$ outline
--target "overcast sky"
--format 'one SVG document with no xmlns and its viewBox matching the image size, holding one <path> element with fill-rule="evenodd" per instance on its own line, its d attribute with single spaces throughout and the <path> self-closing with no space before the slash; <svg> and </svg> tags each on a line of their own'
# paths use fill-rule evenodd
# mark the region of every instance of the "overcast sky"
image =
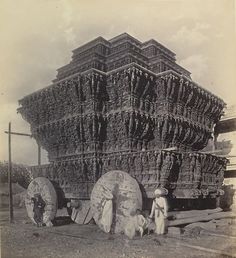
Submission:
<svg viewBox="0 0 236 258">
<path fill-rule="evenodd" d="M 13 0 L 1 0 L 0 7 L 0 49 L 1 53 L 0 58 L 0 160 L 7 160 L 7 137 L 3 131 L 7 129 L 9 120 L 12 122 L 12 130 L 29 133 L 29 126 L 16 111 L 19 99 L 28 94 L 38 89 L 49 85 L 56 75 L 56 69 L 70 61 L 73 49 L 99 36 L 109 39 L 121 33 L 126 32 L 142 41 L 153 38 L 166 46 L 176 53 L 177 62 L 192 72 L 192 79 L 222 98 L 228 103 L 235 103 L 235 90 L 236 85 L 235 72 L 236 68 L 235 53 L 235 0 L 161 0 L 121 0 L 117 1 L 105 0 L 23 0 L 19 1 Z M 13 161 L 18 163 L 37 164 L 37 147 L 34 140 L 23 137 L 13 136 Z M 42 161 L 46 162 L 46 156 L 44 152 Z"/>
</svg>

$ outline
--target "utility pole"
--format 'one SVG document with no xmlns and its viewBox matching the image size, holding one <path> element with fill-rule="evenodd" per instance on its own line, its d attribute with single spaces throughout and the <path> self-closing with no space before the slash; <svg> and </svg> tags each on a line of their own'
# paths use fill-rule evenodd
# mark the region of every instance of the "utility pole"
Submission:
<svg viewBox="0 0 236 258">
<path fill-rule="evenodd" d="M 36 143 L 38 144 L 38 164 L 40 167 L 41 163 L 41 148 L 39 144 L 40 143 Z"/>
<path fill-rule="evenodd" d="M 8 152 L 9 156 L 8 163 L 8 178 L 9 196 L 9 222 L 12 223 L 14 222 L 13 205 L 12 185 L 12 167 L 11 148 L 11 135 L 26 136 L 31 137 L 32 139 L 32 135 L 30 134 L 14 132 L 11 131 L 11 122 L 9 122 L 9 126 L 8 131 L 5 131 L 6 134 L 8 134 Z M 41 148 L 39 144 L 38 145 L 38 165 L 41 165 Z"/>
<path fill-rule="evenodd" d="M 22 133 L 14 132 L 10 132 L 9 134 L 9 131 L 5 131 L 6 134 L 16 135 L 21 136 L 27 136 L 31 138 L 32 138 L 32 135 L 30 134 Z M 38 165 L 41 165 L 41 148 L 39 144 L 40 143 L 37 143 L 38 147 Z"/>
<path fill-rule="evenodd" d="M 11 152 L 11 122 L 9 122 L 8 135 L 8 148 L 9 152 L 8 169 L 8 178 L 9 194 L 9 222 L 12 223 L 13 223 L 14 218 L 13 215 L 13 204 L 12 187 L 12 169 Z"/>
</svg>

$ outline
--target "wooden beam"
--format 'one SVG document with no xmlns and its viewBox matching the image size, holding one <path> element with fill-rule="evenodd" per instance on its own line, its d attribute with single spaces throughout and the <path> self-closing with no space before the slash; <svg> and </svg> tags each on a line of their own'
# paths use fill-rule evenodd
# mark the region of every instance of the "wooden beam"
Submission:
<svg viewBox="0 0 236 258">
<path fill-rule="evenodd" d="M 161 150 L 168 151 L 174 151 L 178 149 L 178 148 L 174 146 L 175 147 L 171 147 L 163 149 Z"/>
<path fill-rule="evenodd" d="M 10 132 L 10 134 L 15 135 L 25 136 L 32 137 L 32 135 L 30 134 L 22 133 L 14 132 Z M 6 134 L 9 134 L 9 131 L 5 131 Z"/>
<path fill-rule="evenodd" d="M 236 214 L 233 212 L 220 212 L 218 213 L 206 215 L 201 215 L 196 217 L 188 218 L 177 219 L 172 221 L 169 221 L 167 222 L 168 226 L 173 226 L 189 224 L 197 222 L 205 221 L 209 221 L 215 219 L 228 218 L 232 218 L 236 217 Z"/>
<path fill-rule="evenodd" d="M 205 216 L 212 214 L 222 212 L 222 209 L 220 208 L 216 208 L 214 209 L 197 210 L 179 211 L 174 211 L 168 212 L 168 217 L 174 217 L 176 219 L 183 219 L 197 217 L 206 215 Z"/>
</svg>

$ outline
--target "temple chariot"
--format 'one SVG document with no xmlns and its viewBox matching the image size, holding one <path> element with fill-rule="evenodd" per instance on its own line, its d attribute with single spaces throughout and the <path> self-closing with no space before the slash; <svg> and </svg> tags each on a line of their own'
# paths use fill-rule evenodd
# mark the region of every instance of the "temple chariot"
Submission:
<svg viewBox="0 0 236 258">
<path fill-rule="evenodd" d="M 221 117 L 225 103 L 219 98 L 192 81 L 188 71 L 176 63 L 175 54 L 157 41 L 152 39 L 143 43 L 126 33 L 108 40 L 100 37 L 74 50 L 71 62 L 59 69 L 57 76 L 51 85 L 24 97 L 19 102 L 20 106 L 18 110 L 26 121 L 31 125 L 31 133 L 36 140 L 48 153 L 50 164 L 30 167 L 35 179 L 30 184 L 26 201 L 27 213 L 32 217 L 30 199 L 34 193 L 40 194 L 48 205 L 43 218 L 53 220 L 58 209 L 68 206 L 68 203 L 79 202 L 77 223 L 86 223 L 93 217 L 98 225 L 104 198 L 111 193 L 114 198 L 117 226 L 116 233 L 121 230 L 124 217 L 137 208 L 147 208 L 156 188 L 161 187 L 174 207 L 196 201 L 213 200 L 224 193 L 221 191 L 227 159 L 202 151 L 211 137 L 215 125 Z"/>
</svg>

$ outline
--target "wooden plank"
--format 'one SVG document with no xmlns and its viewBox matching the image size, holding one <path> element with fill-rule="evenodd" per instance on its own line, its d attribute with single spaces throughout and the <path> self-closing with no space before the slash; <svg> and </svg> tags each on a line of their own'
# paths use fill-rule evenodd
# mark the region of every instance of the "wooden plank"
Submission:
<svg viewBox="0 0 236 258">
<path fill-rule="evenodd" d="M 174 226 L 188 224 L 196 222 L 205 221 L 209 221 L 215 219 L 227 218 L 231 218 L 236 217 L 236 214 L 233 212 L 220 212 L 218 213 L 212 214 L 194 217 L 190 218 L 178 219 L 172 221 L 168 221 L 168 226 Z"/>
<path fill-rule="evenodd" d="M 92 218 L 92 215 L 90 207 L 90 200 L 76 200 L 77 204 L 77 207 L 73 207 L 72 210 L 71 218 L 75 223 L 80 224 L 86 224 L 90 222 Z"/>
<path fill-rule="evenodd" d="M 207 215 L 217 213 L 222 211 L 222 209 L 221 208 L 217 208 L 215 209 L 198 210 L 181 211 L 174 211 L 168 212 L 168 217 L 169 217 L 173 216 L 175 219 L 179 219 L 195 217 L 203 215 Z"/>
</svg>

